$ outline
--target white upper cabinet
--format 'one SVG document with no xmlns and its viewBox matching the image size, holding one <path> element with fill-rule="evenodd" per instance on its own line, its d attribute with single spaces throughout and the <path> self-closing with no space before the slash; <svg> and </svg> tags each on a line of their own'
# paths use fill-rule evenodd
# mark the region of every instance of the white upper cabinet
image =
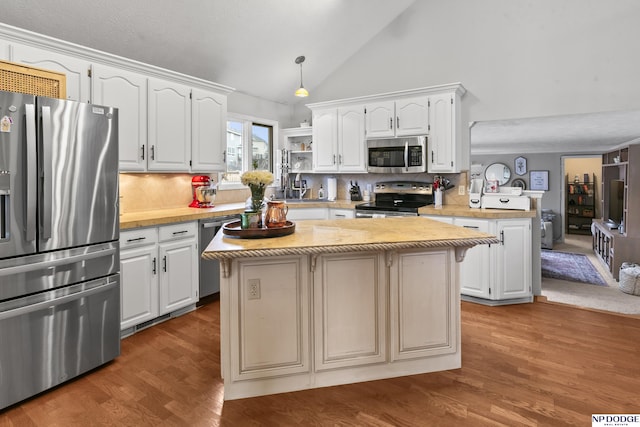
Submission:
<svg viewBox="0 0 640 427">
<path fill-rule="evenodd" d="M 456 128 L 454 97 L 452 94 L 442 94 L 429 97 L 429 119 L 430 129 L 428 143 L 429 145 L 428 172 L 433 173 L 455 172 L 459 171 L 459 165 L 457 165 L 457 150 L 461 150 L 457 147 L 456 140 Z"/>
<path fill-rule="evenodd" d="M 386 101 L 382 102 L 373 102 L 366 105 L 366 136 L 369 138 L 374 138 L 393 137 L 395 134 L 394 117 L 395 119 L 395 103 L 392 101 Z"/>
<path fill-rule="evenodd" d="M 75 56 L 61 54 L 50 50 L 17 43 L 11 43 L 11 61 L 49 70 L 60 72 L 66 74 L 66 87 L 67 99 L 86 103 L 90 102 L 90 80 L 89 75 L 91 66 L 90 62 Z"/>
<path fill-rule="evenodd" d="M 366 172 L 366 139 L 389 138 L 424 135 L 428 135 L 428 151 L 427 172 L 432 173 L 458 173 L 463 170 L 468 170 L 470 154 L 468 129 L 463 133 L 460 128 L 463 122 L 461 111 L 461 99 L 467 90 L 459 83 L 443 85 L 354 98 L 322 102 L 307 105 L 313 112 L 315 172 Z M 344 145 L 343 141 L 356 139 L 358 123 L 364 123 L 364 135 L 362 139 L 362 161 L 358 160 L 355 152 L 347 153 L 351 149 L 355 150 L 360 145 Z M 345 132 L 340 130 L 340 124 L 354 116 L 353 125 L 346 125 L 343 129 L 351 129 L 350 136 L 345 136 Z M 364 106 L 364 117 L 361 122 L 357 122 L 355 111 Z M 348 108 L 356 109 L 343 114 L 339 112 Z M 333 131 L 332 126 L 338 126 L 338 137 Z M 354 163 L 349 163 L 347 159 L 352 159 Z"/>
<path fill-rule="evenodd" d="M 190 167 L 191 113 L 190 87 L 173 82 L 151 78 L 148 85 L 149 131 L 149 150 L 148 169 L 155 171 L 188 171 Z"/>
<path fill-rule="evenodd" d="M 151 66 L 63 41 L 13 28 L 7 28 L 0 23 L 0 59 L 65 74 L 67 99 L 82 102 L 117 107 L 119 111 L 119 136 L 120 172 L 160 172 L 211 173 L 225 170 L 224 155 L 226 136 L 227 96 L 233 89 L 222 85 Z"/>
<path fill-rule="evenodd" d="M 424 96 L 412 97 L 395 101 L 396 116 L 396 136 L 421 135 L 429 134 L 428 97 Z"/>
<path fill-rule="evenodd" d="M 350 172 L 359 173 L 366 172 L 364 129 L 364 106 L 348 106 L 346 107 L 322 109 L 313 111 L 313 172 Z"/>
<path fill-rule="evenodd" d="M 92 97 L 95 104 L 117 107 L 119 111 L 119 165 L 121 171 L 145 171 L 147 166 L 146 160 L 147 156 L 147 78 L 140 74 L 100 64 L 94 64 L 92 76 Z"/>
<path fill-rule="evenodd" d="M 338 156 L 337 129 L 337 110 L 333 108 L 313 111 L 313 127 L 312 131 L 313 141 L 313 170 L 316 172 L 335 172 L 337 169 Z"/>
<path fill-rule="evenodd" d="M 339 172 L 352 172 L 357 173 L 366 172 L 365 123 L 364 106 L 351 106 L 337 108 L 338 156 L 339 160 L 338 169 Z"/>
<path fill-rule="evenodd" d="M 192 89 L 192 134 L 191 156 L 192 160 L 191 171 L 198 172 L 225 171 L 226 167 L 224 160 L 224 151 L 226 147 L 226 128 L 227 106 L 227 96 L 213 92 L 197 89 Z"/>
<path fill-rule="evenodd" d="M 367 138 L 378 138 L 415 135 L 424 135 L 428 133 L 429 120 L 428 109 L 428 99 L 426 95 L 411 97 L 399 99 L 395 101 L 388 101 L 374 102 L 367 104 L 366 111 L 366 134 Z"/>
</svg>

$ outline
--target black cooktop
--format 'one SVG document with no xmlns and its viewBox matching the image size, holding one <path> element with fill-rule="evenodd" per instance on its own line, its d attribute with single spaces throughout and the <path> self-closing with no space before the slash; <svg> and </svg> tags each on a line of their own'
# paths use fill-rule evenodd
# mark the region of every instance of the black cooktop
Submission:
<svg viewBox="0 0 640 427">
<path fill-rule="evenodd" d="M 427 205 L 426 203 L 410 202 L 394 204 L 395 203 L 366 202 L 368 203 L 359 204 L 355 206 L 355 209 L 360 210 L 382 210 L 386 211 L 409 212 L 417 212 L 419 208 Z"/>
<path fill-rule="evenodd" d="M 382 194 L 375 194 L 376 200 L 373 202 L 369 202 L 356 205 L 355 208 L 359 210 L 379 210 L 405 212 L 417 212 L 419 208 L 433 203 L 433 196 L 409 194 L 382 193 Z"/>
<path fill-rule="evenodd" d="M 392 181 L 376 183 L 376 190 L 374 196 L 376 201 L 359 204 L 355 206 L 355 210 L 408 212 L 416 214 L 419 208 L 433 203 L 433 199 L 432 188 L 430 183 L 408 181 Z"/>
</svg>

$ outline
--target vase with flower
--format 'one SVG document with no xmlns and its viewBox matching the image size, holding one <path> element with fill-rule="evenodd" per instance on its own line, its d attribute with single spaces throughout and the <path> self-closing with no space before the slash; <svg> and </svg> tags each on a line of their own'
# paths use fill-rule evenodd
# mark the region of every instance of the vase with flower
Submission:
<svg viewBox="0 0 640 427">
<path fill-rule="evenodd" d="M 266 187 L 271 184 L 274 180 L 273 174 L 266 170 L 254 170 L 243 173 L 241 176 L 241 181 L 243 185 L 247 185 L 250 189 L 251 195 L 247 203 L 249 210 L 256 213 L 259 219 L 258 224 L 258 228 L 262 228 L 262 211 L 264 204 L 264 198 Z"/>
</svg>

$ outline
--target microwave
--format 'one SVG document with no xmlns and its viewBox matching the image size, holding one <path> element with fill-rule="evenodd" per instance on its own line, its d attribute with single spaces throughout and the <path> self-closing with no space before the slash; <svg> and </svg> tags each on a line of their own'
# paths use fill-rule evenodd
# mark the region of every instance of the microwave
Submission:
<svg viewBox="0 0 640 427">
<path fill-rule="evenodd" d="M 427 136 L 415 136 L 411 137 L 382 139 L 371 139 L 366 141 L 367 147 L 367 170 L 371 173 L 416 173 L 427 172 Z"/>
</svg>

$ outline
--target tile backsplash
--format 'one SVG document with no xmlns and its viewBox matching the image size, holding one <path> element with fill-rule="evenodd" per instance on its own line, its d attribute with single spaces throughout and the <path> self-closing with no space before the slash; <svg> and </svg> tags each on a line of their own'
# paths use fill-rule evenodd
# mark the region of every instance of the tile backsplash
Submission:
<svg viewBox="0 0 640 427">
<path fill-rule="evenodd" d="M 120 213 L 129 213 L 165 209 L 187 207 L 192 200 L 192 193 L 191 180 L 194 175 L 186 174 L 130 174 L 120 173 Z M 249 189 L 217 191 L 215 202 L 216 204 L 240 202 L 246 200 L 250 194 Z"/>
<path fill-rule="evenodd" d="M 187 207 L 192 200 L 191 178 L 196 175 L 175 173 L 144 173 L 140 174 L 126 173 L 120 173 L 120 213 L 130 213 L 154 210 Z M 432 175 L 427 174 L 401 175 L 371 175 L 367 174 L 353 175 L 335 175 L 307 174 L 302 177 L 307 180 L 310 189 L 305 197 L 317 197 L 317 191 L 322 183 L 326 185 L 325 177 L 330 176 L 338 177 L 337 195 L 338 199 L 344 200 L 348 198 L 348 188 L 351 181 L 358 181 L 363 189 L 368 184 L 373 185 L 376 181 L 397 180 L 414 180 L 432 182 Z M 458 185 L 467 186 L 468 173 L 465 171 L 459 174 L 444 174 L 446 178 L 450 179 L 454 187 L 445 192 L 443 203 L 453 205 L 468 205 L 467 187 L 464 196 L 458 195 Z M 217 190 L 215 204 L 243 202 L 250 196 L 249 188 L 232 190 Z M 274 190 L 268 189 L 267 196 Z M 217 179 L 215 175 L 211 178 Z"/>
</svg>

